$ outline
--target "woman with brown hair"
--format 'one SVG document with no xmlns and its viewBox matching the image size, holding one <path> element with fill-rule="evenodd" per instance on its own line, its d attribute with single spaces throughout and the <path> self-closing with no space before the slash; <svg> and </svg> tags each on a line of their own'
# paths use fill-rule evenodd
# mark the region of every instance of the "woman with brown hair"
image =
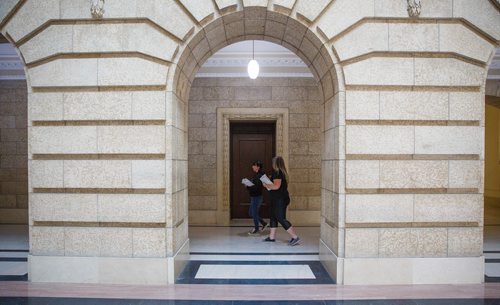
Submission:
<svg viewBox="0 0 500 305">
<path fill-rule="evenodd" d="M 300 239 L 296 234 L 290 222 L 286 218 L 286 212 L 287 206 L 290 201 L 288 191 L 288 173 L 286 169 L 285 162 L 281 156 L 277 156 L 272 159 L 273 174 L 272 172 L 271 179 L 272 183 L 263 185 L 269 190 L 270 196 L 270 205 L 269 209 L 270 213 L 270 235 L 263 241 L 270 242 L 274 242 L 277 228 L 279 223 L 287 232 L 290 235 L 291 239 L 288 243 L 291 247 L 299 244 Z"/>
</svg>

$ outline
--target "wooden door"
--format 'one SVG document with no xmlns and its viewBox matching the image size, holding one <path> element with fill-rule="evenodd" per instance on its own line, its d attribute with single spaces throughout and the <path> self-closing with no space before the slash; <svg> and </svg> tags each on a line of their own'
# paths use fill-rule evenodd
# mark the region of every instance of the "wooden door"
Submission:
<svg viewBox="0 0 500 305">
<path fill-rule="evenodd" d="M 231 123 L 231 159 L 230 170 L 231 181 L 230 185 L 231 199 L 231 219 L 251 218 L 248 213 L 249 207 L 249 195 L 247 190 L 241 183 L 242 178 L 254 176 L 251 165 L 254 160 L 259 160 L 263 162 L 263 169 L 268 175 L 271 171 L 271 162 L 275 152 L 275 123 Z M 264 200 L 260 210 L 261 217 L 268 218 L 268 209 L 269 197 L 266 190 L 263 190 Z"/>
</svg>

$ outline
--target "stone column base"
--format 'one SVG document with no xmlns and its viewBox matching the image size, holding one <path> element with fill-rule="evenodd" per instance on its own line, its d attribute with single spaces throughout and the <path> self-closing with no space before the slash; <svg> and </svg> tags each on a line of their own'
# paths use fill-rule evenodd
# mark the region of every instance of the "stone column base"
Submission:
<svg viewBox="0 0 500 305">
<path fill-rule="evenodd" d="M 404 284 L 408 285 L 413 284 L 479 284 L 484 282 L 484 256 L 476 257 L 471 257 L 429 258 L 339 258 L 321 239 L 319 250 L 321 262 L 330 275 L 335 280 L 337 284 L 354 285 L 391 285 Z"/>
<path fill-rule="evenodd" d="M 169 267 L 167 258 L 126 258 L 104 257 L 74 257 L 52 256 L 34 256 L 30 255 L 28 258 L 28 277 L 31 282 L 54 282 L 77 283 L 98 283 L 121 284 L 152 285 L 159 285 L 168 284 L 168 279 Z"/>
<path fill-rule="evenodd" d="M 478 284 L 484 282 L 484 256 L 479 257 L 447 258 L 348 258 L 344 259 L 344 278 L 343 283 L 347 285 L 362 285 L 405 284 Z"/>
<path fill-rule="evenodd" d="M 168 284 L 175 284 L 175 280 L 183 270 L 186 265 L 189 261 L 190 257 L 190 244 L 188 238 L 183 245 L 173 257 L 168 257 Z"/>
</svg>

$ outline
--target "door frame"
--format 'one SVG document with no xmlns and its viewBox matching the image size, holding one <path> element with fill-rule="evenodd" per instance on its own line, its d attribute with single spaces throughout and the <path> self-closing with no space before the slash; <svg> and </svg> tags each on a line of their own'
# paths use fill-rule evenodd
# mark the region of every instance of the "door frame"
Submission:
<svg viewBox="0 0 500 305">
<path fill-rule="evenodd" d="M 230 225 L 230 122 L 237 121 L 274 121 L 276 124 L 276 132 L 275 136 L 276 148 L 276 154 L 282 156 L 287 163 L 288 159 L 289 146 L 288 142 L 289 120 L 289 112 L 288 108 L 217 108 L 217 204 L 217 217 L 216 221 L 217 225 L 226 226 Z"/>
</svg>

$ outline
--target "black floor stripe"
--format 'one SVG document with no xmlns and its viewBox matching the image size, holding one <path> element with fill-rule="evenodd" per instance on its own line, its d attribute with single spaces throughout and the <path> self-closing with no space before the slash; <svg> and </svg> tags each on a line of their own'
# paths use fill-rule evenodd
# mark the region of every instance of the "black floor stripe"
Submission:
<svg viewBox="0 0 500 305">
<path fill-rule="evenodd" d="M 0 281 L 28 281 L 28 275 L 27 273 L 23 275 L 0 275 Z M 2 303 L 0 303 L 0 304 L 4 304 Z"/>
<path fill-rule="evenodd" d="M 0 252 L 29 252 L 29 250 L 23 249 L 0 249 Z"/>
<path fill-rule="evenodd" d="M 500 250 L 491 250 L 489 251 L 483 251 L 483 253 L 500 253 Z"/>
<path fill-rule="evenodd" d="M 29 260 L 25 257 L 0 257 L 0 262 L 26 262 Z"/>
<path fill-rule="evenodd" d="M 184 269 L 179 276 L 176 281 L 177 284 L 238 284 L 247 285 L 268 284 L 272 285 L 295 284 L 335 284 L 335 281 L 332 279 L 319 261 L 189 261 Z M 199 269 L 202 264 L 207 265 L 308 265 L 316 278 L 314 279 L 196 279 L 195 277 Z"/>
<path fill-rule="evenodd" d="M 490 277 L 486 275 L 485 276 L 485 282 L 493 282 L 497 283 L 500 282 L 500 277 Z"/>
<path fill-rule="evenodd" d="M 500 259 L 494 258 L 492 259 L 485 259 L 485 263 L 500 263 Z"/>
</svg>

